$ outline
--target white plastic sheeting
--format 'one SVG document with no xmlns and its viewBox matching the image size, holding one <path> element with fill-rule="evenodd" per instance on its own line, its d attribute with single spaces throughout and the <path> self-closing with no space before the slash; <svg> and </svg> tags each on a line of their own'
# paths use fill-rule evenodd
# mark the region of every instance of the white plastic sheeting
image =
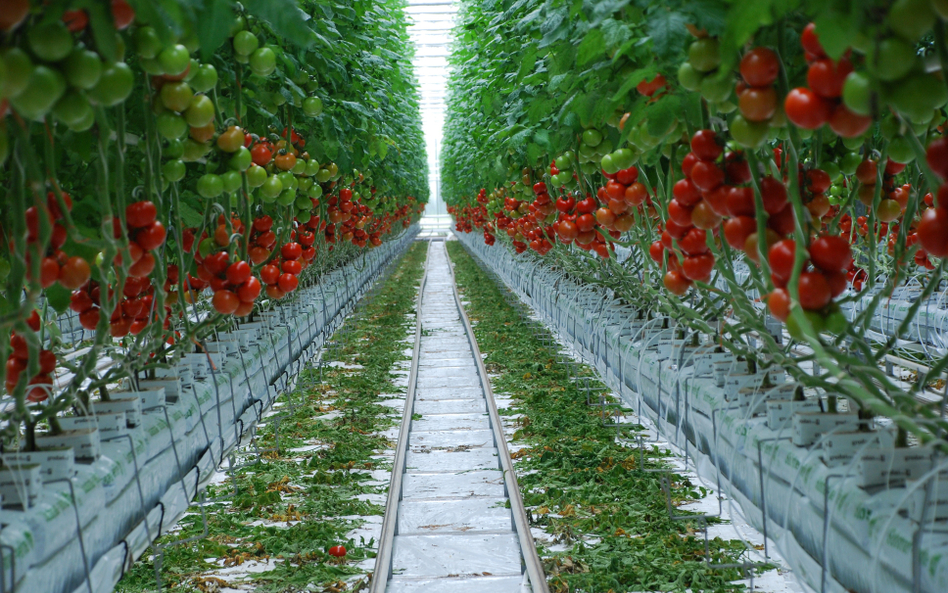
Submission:
<svg viewBox="0 0 948 593">
<path fill-rule="evenodd" d="M 922 521 L 924 487 L 939 470 L 926 449 L 907 449 L 919 459 L 902 462 L 882 461 L 883 471 L 905 471 L 911 479 L 903 486 L 863 487 L 868 468 L 856 461 L 830 467 L 821 460 L 821 448 L 793 446 L 789 421 L 775 430 L 768 426 L 764 403 L 778 392 L 784 394 L 782 371 L 769 370 L 773 393 L 760 388 L 738 393 L 741 387 L 758 387 L 764 375 L 747 375 L 729 354 L 710 354 L 683 351 L 669 329 L 661 330 L 662 320 L 640 321 L 632 308 L 621 304 L 600 288 L 576 283 L 532 258 L 518 257 L 501 247 L 486 247 L 479 236 L 461 234 L 458 238 L 586 359 L 627 403 L 658 426 L 664 437 L 695 459 L 702 474 L 712 476 L 741 506 L 746 517 L 756 526 L 777 542 L 781 552 L 798 576 L 816 590 L 869 593 L 914 592 L 940 593 L 948 590 L 948 526 L 930 519 L 945 513 L 931 506 L 945 497 L 946 481 L 942 477 L 940 490 L 929 494 L 928 513 Z M 924 336 L 939 335 L 948 320 L 945 310 L 927 306 L 928 313 L 916 326 L 936 328 Z M 891 300 L 872 323 L 881 329 L 905 311 L 907 300 Z M 864 443 L 855 457 L 870 456 L 877 443 Z"/>
<path fill-rule="evenodd" d="M 34 504 L 26 510 L 0 510 L 0 590 L 33 593 L 59 592 L 96 593 L 111 591 L 121 576 L 158 536 L 170 530 L 227 455 L 242 442 L 277 397 L 331 335 L 387 264 L 410 245 L 418 229 L 414 228 L 396 241 L 388 242 L 346 266 L 324 275 L 316 286 L 300 290 L 295 297 L 263 315 L 263 322 L 243 325 L 245 331 L 222 334 L 207 346 L 217 366 L 212 369 L 204 355 L 183 360 L 171 375 L 152 381 L 140 381 L 136 393 L 144 402 L 139 425 L 114 438 L 101 441 L 101 456 L 88 463 L 76 462 L 74 478 L 45 482 Z M 163 390 L 168 404 L 152 408 L 157 394 Z"/>
</svg>

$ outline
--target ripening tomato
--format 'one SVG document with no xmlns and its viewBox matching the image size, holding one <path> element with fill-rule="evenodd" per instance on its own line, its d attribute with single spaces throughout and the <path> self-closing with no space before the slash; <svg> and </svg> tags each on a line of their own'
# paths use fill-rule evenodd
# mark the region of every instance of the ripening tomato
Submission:
<svg viewBox="0 0 948 593">
<path fill-rule="evenodd" d="M 143 249 L 147 251 L 158 248 L 164 242 L 166 235 L 166 231 L 162 223 L 156 220 L 149 225 L 140 229 L 135 233 L 134 240 Z"/>
<path fill-rule="evenodd" d="M 249 255 L 250 259 L 253 264 L 260 264 L 264 262 L 270 255 L 270 251 L 263 247 L 258 246 L 254 246 L 249 249 Z"/>
<path fill-rule="evenodd" d="M 878 170 L 876 161 L 869 159 L 865 159 L 857 167 L 855 174 L 860 183 L 866 186 L 871 186 L 877 183 Z"/>
<path fill-rule="evenodd" d="M 789 293 L 783 288 L 776 288 L 767 296 L 767 305 L 772 315 L 780 321 L 786 321 L 790 313 L 790 300 Z"/>
<path fill-rule="evenodd" d="M 818 272 L 804 272 L 800 275 L 798 284 L 800 305 L 806 310 L 810 311 L 819 310 L 828 305 L 832 297 L 830 287 L 822 273 Z"/>
<path fill-rule="evenodd" d="M 91 270 L 87 261 L 83 257 L 71 257 L 59 270 L 59 274 L 58 278 L 61 285 L 70 290 L 74 290 L 79 288 L 87 283 L 91 276 Z"/>
<path fill-rule="evenodd" d="M 663 280 L 663 284 L 669 292 L 678 296 L 683 296 L 691 286 L 691 281 L 687 279 L 681 271 L 677 270 L 671 270 L 665 273 Z"/>
<path fill-rule="evenodd" d="M 268 297 L 272 299 L 280 299 L 284 297 L 286 293 L 282 290 L 275 284 L 273 285 L 267 285 L 265 290 Z"/>
<path fill-rule="evenodd" d="M 229 290 L 220 290 L 215 292 L 212 301 L 212 305 L 217 312 L 226 315 L 233 314 L 239 305 L 240 301 L 236 294 Z"/>
<path fill-rule="evenodd" d="M 747 240 L 751 234 L 756 233 L 757 227 L 756 219 L 750 216 L 737 215 L 727 220 L 724 225 L 724 234 L 726 242 L 733 248 L 743 250 Z"/>
<path fill-rule="evenodd" d="M 809 251 L 813 264 L 824 272 L 834 272 L 848 269 L 853 260 L 849 241 L 839 236 L 821 236 L 810 243 Z"/>
<path fill-rule="evenodd" d="M 682 263 L 681 273 L 689 280 L 696 281 L 707 282 L 710 278 L 715 261 L 714 256 L 708 253 L 686 257 Z"/>
<path fill-rule="evenodd" d="M 832 103 L 805 87 L 799 87 L 790 91 L 785 99 L 784 108 L 787 117 L 794 125 L 806 129 L 817 129 L 829 120 L 833 107 Z"/>
<path fill-rule="evenodd" d="M 746 88 L 739 94 L 738 101 L 738 106 L 741 113 L 745 119 L 751 122 L 764 122 L 770 120 L 776 112 L 777 106 L 777 95 L 775 90 L 772 86 L 760 87 L 762 88 L 750 87 Z"/>
<path fill-rule="evenodd" d="M 780 63 L 777 54 L 773 51 L 764 47 L 756 47 L 743 56 L 740 63 L 740 73 L 745 82 L 751 87 L 764 87 L 773 84 L 776 80 L 779 74 Z"/>
<path fill-rule="evenodd" d="M 299 281 L 298 276 L 288 273 L 284 273 L 280 275 L 277 283 L 280 289 L 285 293 L 293 292 L 298 287 Z"/>
<path fill-rule="evenodd" d="M 918 240 L 929 255 L 940 258 L 948 257 L 948 209 L 941 205 L 925 210 L 919 223 L 917 229 Z"/>
<path fill-rule="evenodd" d="M 129 227 L 134 229 L 146 227 L 156 220 L 157 213 L 157 209 L 154 203 L 146 200 L 133 203 L 126 207 L 126 222 Z"/>
</svg>

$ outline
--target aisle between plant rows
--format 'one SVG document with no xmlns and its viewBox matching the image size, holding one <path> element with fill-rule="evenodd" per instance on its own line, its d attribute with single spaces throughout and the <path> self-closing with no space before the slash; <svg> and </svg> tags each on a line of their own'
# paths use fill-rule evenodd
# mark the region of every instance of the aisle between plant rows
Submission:
<svg viewBox="0 0 948 593">
<path fill-rule="evenodd" d="M 223 498 L 207 507 L 207 535 L 186 545 L 164 547 L 160 570 L 163 588 L 192 592 L 242 591 L 273 592 L 309 590 L 324 591 L 354 591 L 364 586 L 372 567 L 391 466 L 393 426 L 397 426 L 404 405 L 405 365 L 405 339 L 414 328 L 413 307 L 425 257 L 424 244 L 415 243 L 374 296 L 364 301 L 333 339 L 335 343 L 322 354 L 321 366 L 311 365 L 300 374 L 295 392 L 281 397 L 259 431 L 255 445 L 262 453 L 257 457 L 253 448 L 241 450 L 231 481 L 225 473 L 218 474 L 217 484 L 208 488 L 206 499 Z M 133 593 L 155 590 L 154 556 L 150 554 L 120 581 L 117 592 Z M 174 532 L 157 541 L 163 546 L 204 533 L 201 511 L 195 507 Z"/>
<path fill-rule="evenodd" d="M 420 328 L 415 389 L 407 394 L 412 417 L 401 446 L 405 448 L 405 470 L 400 491 L 389 493 L 398 503 L 387 510 L 397 514 L 387 592 L 446 591 L 519 593 L 523 579 L 520 541 L 514 526 L 511 504 L 506 492 L 501 456 L 507 452 L 496 447 L 486 395 L 480 383 L 476 360 L 456 303 L 454 283 L 443 241 L 431 241 L 428 262 L 418 316 Z"/>
</svg>

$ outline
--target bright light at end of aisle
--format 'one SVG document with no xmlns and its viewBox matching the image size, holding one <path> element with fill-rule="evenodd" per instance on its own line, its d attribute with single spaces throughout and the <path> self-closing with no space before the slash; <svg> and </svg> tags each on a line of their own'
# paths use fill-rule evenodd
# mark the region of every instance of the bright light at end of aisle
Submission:
<svg viewBox="0 0 948 593">
<path fill-rule="evenodd" d="M 406 9 L 410 22 L 408 30 L 415 47 L 414 70 L 419 82 L 422 122 L 428 160 L 428 171 L 431 194 L 422 223 L 424 228 L 450 228 L 450 219 L 440 192 L 440 156 L 445 107 L 446 86 L 448 73 L 448 57 L 457 7 L 454 2 L 442 0 L 410 0 Z"/>
</svg>

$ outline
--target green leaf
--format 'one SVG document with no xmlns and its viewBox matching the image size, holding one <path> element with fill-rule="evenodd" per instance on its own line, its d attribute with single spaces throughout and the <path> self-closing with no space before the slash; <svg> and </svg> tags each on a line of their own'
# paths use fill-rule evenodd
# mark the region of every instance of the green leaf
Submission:
<svg viewBox="0 0 948 593">
<path fill-rule="evenodd" d="M 110 8 L 104 2 L 84 2 L 89 19 L 96 48 L 105 60 L 109 62 L 115 62 L 118 58 L 117 35 L 114 22 Z"/>
<path fill-rule="evenodd" d="M 594 59 L 602 56 L 605 50 L 605 43 L 602 30 L 595 28 L 589 30 L 577 49 L 577 65 L 582 66 L 588 63 Z"/>
<path fill-rule="evenodd" d="M 229 37 L 231 25 L 234 19 L 233 0 L 206 0 L 205 6 L 198 13 L 201 20 L 201 25 L 197 30 L 197 34 L 200 45 L 201 60 L 209 61 L 217 50 Z"/>
<path fill-rule="evenodd" d="M 60 315 L 68 309 L 71 298 L 71 291 L 70 291 L 62 286 L 57 282 L 45 290 L 45 294 L 48 302 Z"/>
<path fill-rule="evenodd" d="M 313 41 L 307 21 L 311 20 L 309 16 L 298 7 L 295 0 L 243 0 L 243 4 L 250 13 L 268 21 L 276 34 L 299 46 L 306 47 L 310 46 Z"/>
<path fill-rule="evenodd" d="M 681 104 L 680 98 L 672 95 L 664 97 L 652 105 L 648 112 L 647 129 L 650 135 L 657 137 L 662 137 L 667 133 L 678 117 Z"/>
<path fill-rule="evenodd" d="M 653 51 L 660 60 L 667 61 L 677 57 L 684 49 L 689 35 L 686 28 L 687 20 L 683 14 L 671 11 L 663 7 L 659 7 L 650 12 L 647 17 L 647 29 L 653 44 Z"/>
</svg>

